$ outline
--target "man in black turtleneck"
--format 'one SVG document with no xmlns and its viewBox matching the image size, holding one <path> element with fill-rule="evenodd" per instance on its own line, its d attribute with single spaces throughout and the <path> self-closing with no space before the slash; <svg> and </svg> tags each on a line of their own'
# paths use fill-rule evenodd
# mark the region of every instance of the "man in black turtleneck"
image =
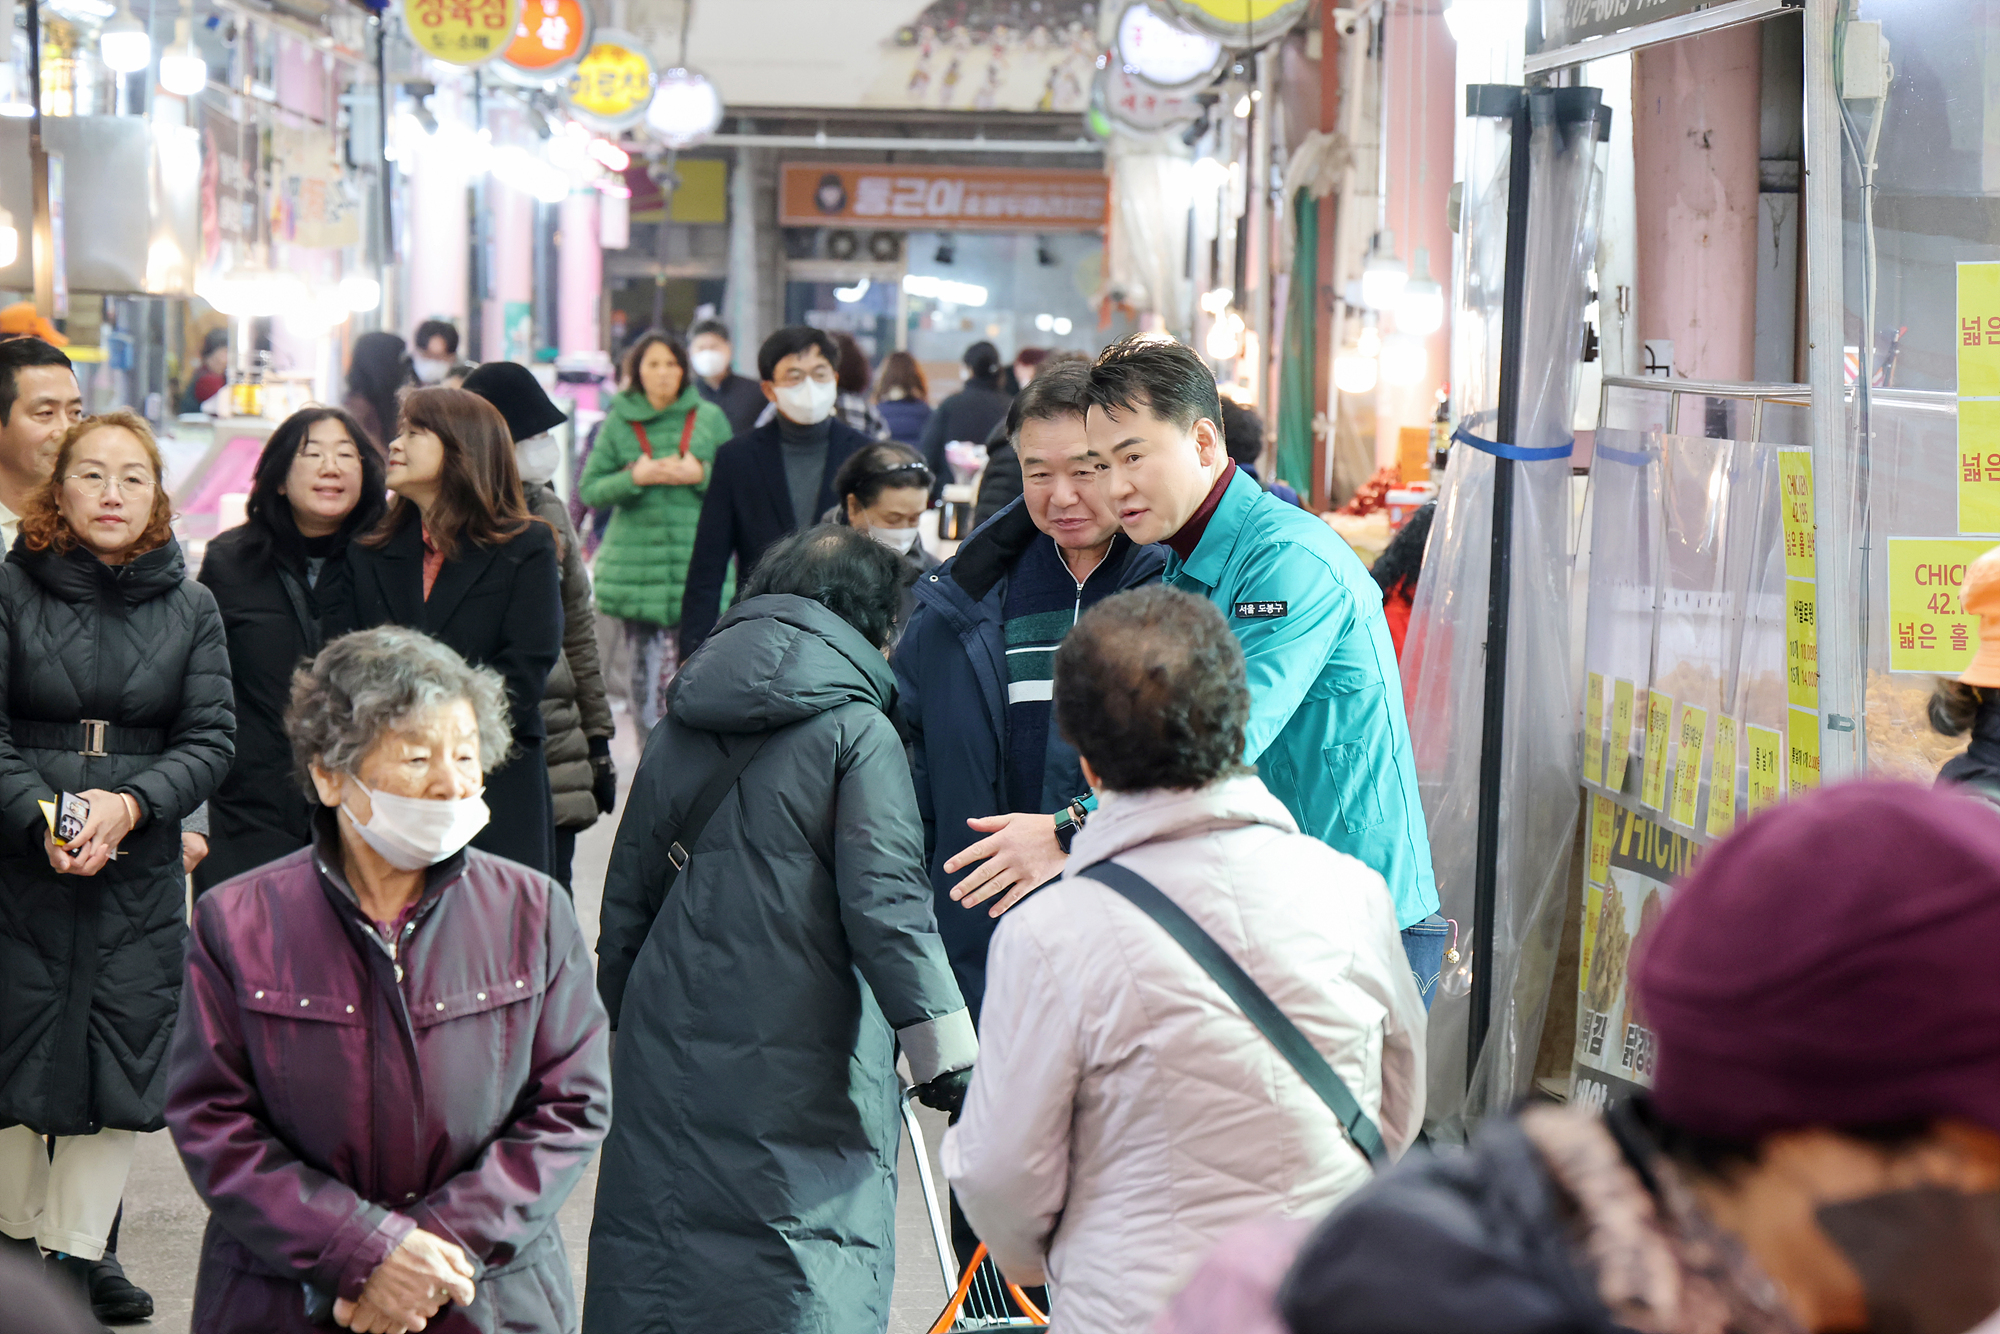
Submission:
<svg viewBox="0 0 2000 1334">
<path fill-rule="evenodd" d="M 814 518 L 834 505 L 833 479 L 844 461 L 869 438 L 833 418 L 840 349 L 823 330 L 792 325 L 771 335 L 760 348 L 758 359 L 762 391 L 777 409 L 772 421 L 738 436 L 717 451 L 708 482 L 683 596 L 679 651 L 683 663 L 706 638 L 720 614 L 722 592 L 731 559 L 735 558 L 739 587 L 766 549 L 791 532 L 813 525 Z"/>
</svg>

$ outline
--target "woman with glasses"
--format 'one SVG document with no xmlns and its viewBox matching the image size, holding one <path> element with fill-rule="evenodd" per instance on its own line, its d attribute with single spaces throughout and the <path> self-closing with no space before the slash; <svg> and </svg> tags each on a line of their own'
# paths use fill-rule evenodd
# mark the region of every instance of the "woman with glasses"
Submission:
<svg viewBox="0 0 2000 1334">
<path fill-rule="evenodd" d="M 419 630 L 453 649 L 474 666 L 498 670 L 507 687 L 512 729 L 512 755 L 486 772 L 483 797 L 492 819 L 472 840 L 472 846 L 548 874 L 554 865 L 554 807 L 544 750 L 546 727 L 540 704 L 564 641 L 557 534 L 526 507 L 511 433 L 500 411 L 475 392 L 438 385 L 412 390 L 401 399 L 399 432 L 390 443 L 386 481 L 395 497 L 381 522 L 351 545 L 340 576 L 346 587 L 324 593 L 326 638 L 387 624 Z"/>
<path fill-rule="evenodd" d="M 122 410 L 79 422 L 60 441 L 51 478 L 27 503 L 16 545 L 0 571 L 0 1029 L 0 1233 L 31 1258 L 37 1246 L 85 1301 L 91 1264 L 101 1257 L 140 1133 L 163 1128 L 166 1052 L 181 990 L 185 891 L 180 822 L 214 791 L 230 765 L 234 723 L 223 620 L 208 589 L 188 579 L 182 550 L 172 535 L 160 455 L 145 421 Z M 82 799 L 81 820 L 62 824 L 59 844 L 43 806 L 68 815 L 66 796 Z"/>
<path fill-rule="evenodd" d="M 384 512 L 385 468 L 358 421 L 343 409 L 320 405 L 296 412 L 274 431 L 257 463 L 245 523 L 218 536 L 207 547 L 198 578 L 215 596 L 227 634 L 238 726 L 235 762 L 210 804 L 210 854 L 194 871 L 198 892 L 306 846 L 311 841 L 310 810 L 296 780 L 283 722 L 294 670 L 321 647 L 319 589 L 330 586 L 325 569 L 343 562 L 351 538 L 371 528 Z"/>
<path fill-rule="evenodd" d="M 905 625 L 914 606 L 913 582 L 939 563 L 922 542 L 919 524 L 928 507 L 932 475 L 915 448 L 891 441 L 863 446 L 848 458 L 834 479 L 838 503 L 821 521 L 847 525 L 862 531 L 903 558 L 909 572 L 897 620 L 898 629 Z"/>
</svg>

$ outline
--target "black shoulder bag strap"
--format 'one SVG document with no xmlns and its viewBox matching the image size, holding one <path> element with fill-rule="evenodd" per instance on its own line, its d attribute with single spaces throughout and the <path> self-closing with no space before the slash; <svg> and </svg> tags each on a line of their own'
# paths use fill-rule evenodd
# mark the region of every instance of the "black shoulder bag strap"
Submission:
<svg viewBox="0 0 2000 1334">
<path fill-rule="evenodd" d="M 775 733 L 768 732 L 720 738 L 724 756 L 683 818 L 668 851 L 670 868 L 660 887 L 655 908 L 656 917 L 680 872 L 689 864 L 692 851 L 709 821 L 749 764 Z"/>
<path fill-rule="evenodd" d="M 1302 1032 L 1209 933 L 1151 882 L 1123 865 L 1108 860 L 1094 864 L 1077 874 L 1099 881 L 1143 911 L 1172 936 L 1237 1005 L 1338 1119 L 1350 1139 L 1377 1171 L 1388 1165 L 1380 1130 L 1364 1112 L 1344 1082 Z"/>
</svg>

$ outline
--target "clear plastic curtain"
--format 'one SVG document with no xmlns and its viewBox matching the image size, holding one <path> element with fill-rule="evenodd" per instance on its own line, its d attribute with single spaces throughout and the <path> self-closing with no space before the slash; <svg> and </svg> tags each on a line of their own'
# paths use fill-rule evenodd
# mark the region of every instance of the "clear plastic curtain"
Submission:
<svg viewBox="0 0 2000 1334">
<path fill-rule="evenodd" d="M 1532 1074 L 1561 931 L 1569 855 L 1578 811 L 1577 702 L 1570 647 L 1571 463 L 1565 457 L 1514 463 L 1511 589 L 1493 957 L 1470 960 L 1491 978 L 1491 1029 L 1468 1088 L 1469 996 L 1440 993 L 1430 1020 L 1430 1123 L 1448 1138 L 1526 1091 Z M 1402 670 L 1420 783 L 1444 913 L 1460 923 L 1460 948 L 1471 951 L 1495 457 L 1462 441 L 1453 448 L 1415 602 Z M 1530 172 L 1518 431 L 1507 444 L 1529 450 L 1559 448 L 1570 441 L 1589 264 L 1595 251 L 1601 175 L 1599 137 L 1607 112 L 1589 89 L 1528 92 Z M 1491 441 L 1497 438 L 1512 118 L 1477 116 L 1468 142 L 1460 244 L 1455 260 L 1454 405 L 1462 430 Z"/>
<path fill-rule="evenodd" d="M 1131 144 L 1115 137 L 1107 151 L 1111 174 L 1112 207 L 1102 296 L 1109 296 L 1142 313 L 1157 314 L 1169 330 L 1182 337 L 1190 336 L 1193 310 L 1187 267 L 1189 205 L 1193 197 L 1192 164 L 1188 151 L 1177 144 L 1171 151 L 1152 144 Z"/>
</svg>

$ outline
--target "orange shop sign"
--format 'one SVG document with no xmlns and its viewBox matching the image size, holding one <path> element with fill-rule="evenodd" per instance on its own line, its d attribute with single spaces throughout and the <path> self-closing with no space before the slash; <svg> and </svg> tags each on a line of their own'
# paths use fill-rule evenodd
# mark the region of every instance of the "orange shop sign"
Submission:
<svg viewBox="0 0 2000 1334">
<path fill-rule="evenodd" d="M 526 73 L 553 77 L 574 62 L 583 52 L 589 39 L 591 27 L 589 16 L 581 0 L 523 0 L 521 15 L 512 40 L 502 55 L 506 64 Z"/>
<path fill-rule="evenodd" d="M 1029 169 L 788 163 L 783 168 L 780 223 L 791 226 L 848 225 L 895 229 L 988 230 L 1093 230 L 1103 227 L 1108 217 L 1108 177 L 1100 171 L 1073 169 Z"/>
<path fill-rule="evenodd" d="M 460 66 L 478 65 L 497 57 L 507 45 L 515 25 L 517 0 L 402 0 L 402 16 L 412 39 L 431 57 Z"/>
</svg>

